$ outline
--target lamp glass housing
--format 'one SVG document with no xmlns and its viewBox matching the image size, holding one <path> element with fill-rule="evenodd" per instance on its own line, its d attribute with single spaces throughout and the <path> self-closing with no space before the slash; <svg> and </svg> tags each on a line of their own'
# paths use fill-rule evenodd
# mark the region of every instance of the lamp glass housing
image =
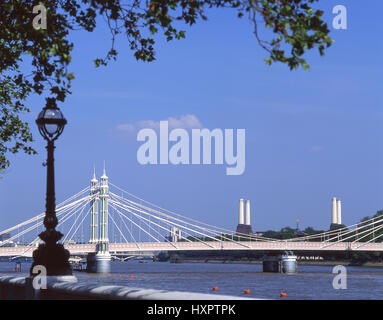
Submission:
<svg viewBox="0 0 383 320">
<path fill-rule="evenodd" d="M 36 121 L 41 135 L 47 140 L 52 141 L 58 138 L 63 131 L 64 127 L 67 122 L 59 108 L 55 106 L 46 106 L 40 113 Z"/>
</svg>

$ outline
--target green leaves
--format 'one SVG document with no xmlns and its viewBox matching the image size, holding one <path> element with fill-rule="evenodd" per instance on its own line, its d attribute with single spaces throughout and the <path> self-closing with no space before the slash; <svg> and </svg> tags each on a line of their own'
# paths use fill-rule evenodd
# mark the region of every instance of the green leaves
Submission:
<svg viewBox="0 0 383 320">
<path fill-rule="evenodd" d="M 28 124 L 24 122 L 20 119 L 19 114 L 25 112 L 29 112 L 22 102 L 29 93 L 30 89 L 19 84 L 23 81 L 21 74 L 13 77 L 9 76 L 6 76 L 0 80 L 0 144 L 0 171 L 5 169 L 10 165 L 9 161 L 6 157 L 6 152 L 16 153 L 21 150 L 28 154 L 34 154 L 37 152 L 27 144 L 32 141 L 32 136 L 30 132 Z"/>
<path fill-rule="evenodd" d="M 0 171 L 6 169 L 9 165 L 9 161 L 6 156 L 7 152 L 15 153 L 22 151 L 28 154 L 35 154 L 36 152 L 30 145 L 32 137 L 28 123 L 22 121 L 21 115 L 30 111 L 24 104 L 27 97 L 33 93 L 40 95 L 46 92 L 58 100 L 63 101 L 69 92 L 67 81 L 74 78 L 73 74 L 68 73 L 67 66 L 71 60 L 70 52 L 74 46 L 66 38 L 68 34 L 68 24 L 65 17 L 57 12 L 58 8 L 52 5 L 47 8 L 48 29 L 35 30 L 32 25 L 33 14 L 32 9 L 36 2 L 29 0 L 3 0 L 0 6 L 0 22 L 2 26 L 0 30 L 0 69 L 1 73 L 0 84 L 0 108 L 1 112 L 0 125 Z M 31 56 L 31 70 L 26 74 L 20 65 L 27 55 Z"/>
<path fill-rule="evenodd" d="M 327 25 L 322 19 L 323 11 L 319 10 L 315 10 L 310 6 L 319 0 L 266 0 L 258 1 L 254 0 L 249 2 L 249 6 L 242 8 L 242 10 L 249 12 L 250 18 L 254 26 L 254 33 L 259 43 L 270 55 L 265 61 L 269 66 L 274 62 L 281 62 L 288 65 L 291 70 L 301 67 L 305 70 L 309 70 L 309 65 L 303 57 L 307 50 L 317 47 L 320 55 L 324 55 L 325 49 L 331 45 L 332 41 L 328 34 L 330 32 Z M 266 27 L 271 28 L 276 35 L 276 37 L 269 40 L 262 39 L 258 26 L 258 22 L 259 18 L 263 18 Z"/>
</svg>

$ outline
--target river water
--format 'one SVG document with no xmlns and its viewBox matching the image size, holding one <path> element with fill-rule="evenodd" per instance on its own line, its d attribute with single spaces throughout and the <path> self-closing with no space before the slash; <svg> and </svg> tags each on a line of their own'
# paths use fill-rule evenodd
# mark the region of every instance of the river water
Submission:
<svg viewBox="0 0 383 320">
<path fill-rule="evenodd" d="M 284 274 L 262 273 L 262 265 L 256 264 L 220 264 L 198 263 L 180 263 L 156 262 L 139 263 L 138 261 L 130 261 L 126 262 L 112 262 L 110 275 L 103 276 L 74 271 L 79 280 L 88 282 L 146 288 L 232 295 L 234 296 L 273 299 L 280 299 L 280 293 L 285 292 L 287 296 L 285 299 L 383 299 L 383 268 L 355 267 L 347 267 L 347 289 L 334 289 L 332 284 L 335 276 L 332 272 L 333 266 L 298 266 L 298 273 L 288 275 Z M 15 264 L 7 262 L 0 262 L 0 273 L 21 275 L 13 271 Z M 22 273 L 28 274 L 30 264 L 22 263 Z M 212 291 L 213 286 L 217 286 L 219 291 Z M 246 289 L 250 290 L 250 294 L 243 293 Z"/>
</svg>

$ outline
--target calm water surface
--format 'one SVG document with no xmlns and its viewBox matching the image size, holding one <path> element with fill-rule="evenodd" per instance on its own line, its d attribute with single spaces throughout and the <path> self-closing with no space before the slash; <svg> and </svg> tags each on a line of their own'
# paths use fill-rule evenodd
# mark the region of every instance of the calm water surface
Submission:
<svg viewBox="0 0 383 320">
<path fill-rule="evenodd" d="M 280 299 L 279 295 L 282 291 L 287 293 L 287 299 L 383 299 L 383 268 L 347 267 L 347 290 L 333 290 L 332 283 L 334 276 L 331 266 L 298 266 L 299 273 L 291 275 L 263 273 L 261 265 L 247 264 L 226 264 L 186 263 L 176 264 L 164 262 L 153 262 L 141 263 L 134 261 L 127 262 L 112 262 L 111 275 L 103 276 L 74 271 L 79 280 L 93 283 L 112 284 L 144 288 L 148 288 L 206 293 L 223 294 L 246 297 L 273 299 Z M 0 273 L 8 273 L 21 274 L 13 272 L 14 263 L 0 262 Z M 28 273 L 30 264 L 22 263 L 22 273 Z M 218 292 L 212 292 L 212 286 L 218 286 Z M 249 289 L 251 293 L 244 295 L 244 289 Z"/>
</svg>

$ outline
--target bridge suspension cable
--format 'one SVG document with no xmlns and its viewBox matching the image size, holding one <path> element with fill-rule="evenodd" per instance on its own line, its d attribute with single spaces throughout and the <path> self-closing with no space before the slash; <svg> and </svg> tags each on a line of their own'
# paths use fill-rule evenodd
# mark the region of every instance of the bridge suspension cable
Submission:
<svg viewBox="0 0 383 320">
<path fill-rule="evenodd" d="M 361 221 L 354 224 L 337 229 L 311 235 L 300 237 L 295 237 L 285 240 L 290 242 L 295 241 L 313 241 L 317 239 L 326 242 L 337 239 L 347 234 L 357 231 L 366 227 L 383 221 L 383 216 L 371 218 L 364 221 Z"/>
<path fill-rule="evenodd" d="M 161 216 L 171 220 L 162 219 L 161 221 L 166 221 L 168 224 L 173 224 L 174 226 L 183 227 L 178 224 L 172 223 L 169 221 L 172 220 L 194 227 L 207 232 L 215 232 L 217 231 L 204 227 L 202 227 L 193 223 L 187 222 L 186 219 L 184 220 L 169 215 L 162 212 L 149 207 L 143 205 L 125 198 L 122 198 L 115 194 L 111 193 L 112 196 L 125 203 L 124 206 L 129 209 L 138 211 L 139 212 L 147 214 L 156 218 L 156 219 L 160 219 L 160 218 L 154 215 L 149 214 L 148 212 L 152 212 L 153 213 Z M 192 219 L 190 219 L 194 222 L 200 223 L 199 222 L 199 221 Z M 180 217 L 184 217 L 178 214 L 176 215 Z"/>
<path fill-rule="evenodd" d="M 104 172 L 100 186 L 94 177 L 91 186 L 83 189 L 56 206 L 56 214 L 59 220 L 57 228 L 62 228 L 65 235 L 61 242 L 66 245 L 76 244 L 76 236 L 79 243 L 84 243 L 84 228 L 85 222 L 89 218 L 91 230 L 96 230 L 88 243 L 95 246 L 85 246 L 89 251 L 100 246 L 100 242 L 107 253 L 109 249 L 108 229 L 112 231 L 112 240 L 116 241 L 115 229 L 126 244 L 134 243 L 138 250 L 142 248 L 141 234 L 145 241 L 160 243 L 166 242 L 175 249 L 182 247 L 178 242 L 198 243 L 203 244 L 203 250 L 217 249 L 217 242 L 221 242 L 221 249 L 229 242 L 236 245 L 230 247 L 252 249 L 252 242 L 280 243 L 282 248 L 292 242 L 322 242 L 318 245 L 322 249 L 336 247 L 332 250 L 340 250 L 335 246 L 341 242 L 346 242 L 348 247 L 360 248 L 383 237 L 383 215 L 361 221 L 350 226 L 302 237 L 295 237 L 288 239 L 275 239 L 249 234 L 240 233 L 193 219 L 161 207 L 132 194 L 109 182 L 110 186 L 122 193 L 119 195 L 109 190 L 108 178 Z M 43 224 L 45 212 L 5 230 L 0 232 L 0 235 L 18 230 L 16 234 L 1 242 L 0 246 L 6 246 L 16 239 L 21 239 L 22 255 L 27 255 L 41 241 L 32 231 L 38 231 Z M 97 212 L 102 212 L 103 224 L 97 225 Z M 23 240 L 25 235 L 31 238 L 27 243 Z M 102 238 L 97 235 L 96 231 L 101 233 L 102 229 Z M 13 245 L 20 245 L 20 240 Z M 274 243 L 270 247 L 275 248 Z M 369 246 L 370 250 L 375 246 Z M 99 208 L 97 202 L 101 203 Z M 106 222 L 110 220 L 110 225 Z"/>
<path fill-rule="evenodd" d="M 68 211 L 60 221 L 59 219 L 58 226 L 56 227 L 60 227 L 62 225 L 74 215 L 79 207 L 81 211 L 81 209 L 86 207 L 87 203 L 87 198 L 89 198 L 90 197 L 85 197 L 79 200 L 83 200 L 82 202 L 78 202 L 69 210 Z M 37 236 L 33 241 L 28 244 L 27 245 L 25 250 L 22 255 L 24 255 L 32 249 L 40 240 L 41 239 Z M 59 216 L 64 214 L 63 212 L 58 215 Z"/>
<path fill-rule="evenodd" d="M 169 218 L 174 219 L 176 218 L 170 215 L 167 215 L 163 212 L 167 212 L 177 217 L 181 218 L 183 222 L 189 221 L 200 224 L 202 226 L 207 226 L 206 230 L 212 231 L 221 234 L 225 232 L 234 236 L 234 231 L 225 228 L 214 226 L 210 224 L 202 222 L 192 218 L 184 216 L 178 213 L 161 207 L 155 204 L 133 194 L 121 188 L 110 182 L 109 183 L 110 185 L 122 192 L 130 196 L 155 208 L 160 209 L 158 210 L 154 209 L 132 201 L 126 198 L 121 197 L 115 194 L 112 195 L 119 197 L 119 200 L 126 202 L 134 203 L 134 204 L 147 210 L 155 211 L 157 213 L 166 215 Z M 264 241 L 275 241 L 275 239 L 268 238 L 240 233 L 235 232 L 235 236 L 250 240 L 251 239 L 253 240 L 258 239 Z"/>
<path fill-rule="evenodd" d="M 123 205 L 120 207 L 131 213 L 140 219 L 143 219 L 147 221 L 149 220 L 145 218 L 133 212 L 133 211 L 123 207 Z M 169 228 L 166 228 L 155 222 L 151 221 L 151 223 L 152 223 L 164 230 L 169 231 Z M 117 209 L 116 209 L 119 213 L 127 219 L 134 223 L 136 225 L 134 222 L 125 215 L 122 213 Z M 181 238 L 189 242 L 191 242 L 191 240 L 185 237 L 181 234 L 180 237 Z M 149 235 L 158 242 L 162 242 L 161 241 L 154 237 L 155 236 Z M 193 236 L 186 231 L 184 229 L 183 232 L 191 236 Z M 159 233 L 161 237 L 164 237 L 164 241 L 168 241 L 163 235 Z M 173 243 L 169 241 L 173 247 L 176 247 Z M 200 240 L 201 239 L 195 238 L 199 241 L 204 242 Z M 114 206 L 116 203 L 116 202 L 112 205 Z M 157 232 L 159 232 L 154 229 L 153 230 Z M 158 217 L 152 216 L 156 218 Z M 146 225 L 148 225 L 145 221 Z M 145 230 L 142 231 L 146 232 Z"/>
<path fill-rule="evenodd" d="M 112 193 L 112 200 L 114 196 L 122 200 L 129 202 L 130 205 L 119 203 L 116 201 L 112 202 L 116 205 L 137 216 L 139 216 L 132 211 L 136 211 L 152 217 L 158 220 L 179 228 L 183 230 L 187 235 L 193 236 L 189 231 L 210 239 L 214 241 L 221 241 L 221 239 L 217 239 L 214 235 L 216 236 L 218 235 L 223 238 L 226 238 L 226 240 L 235 242 L 237 241 L 233 240 L 222 235 L 221 233 L 214 230 L 199 226 L 194 223 L 187 222 L 178 218 L 173 217 L 156 210 L 150 208 L 128 200 L 124 198 L 122 199 L 118 196 Z M 154 212 L 159 215 L 163 216 L 164 218 L 158 216 L 154 214 L 149 213 L 148 211 Z M 237 242 L 238 243 L 243 246 L 247 245 Z M 145 210 L 137 207 L 142 207 L 147 210 Z M 210 244 L 206 243 L 206 245 L 211 246 Z M 193 238 L 198 239 L 198 236 Z M 170 221 L 174 219 L 176 221 Z M 187 240 L 189 239 L 183 237 Z M 167 218 L 168 220 L 164 219 Z"/>
<path fill-rule="evenodd" d="M 16 234 L 5 240 L 0 243 L 0 247 L 6 245 L 14 240 L 19 238 L 25 235 L 34 230 L 36 230 L 43 225 L 43 220 L 45 216 L 45 213 L 42 213 L 17 225 L 13 227 L 7 229 L 0 232 L 0 235 L 11 232 L 17 229 L 18 231 Z M 82 191 L 60 203 L 56 208 L 56 215 L 59 219 L 60 216 L 65 216 L 69 213 L 73 211 L 84 203 L 88 201 L 89 197 L 90 196 L 86 196 L 75 201 L 68 203 L 70 201 L 83 194 L 88 188 L 82 189 Z M 19 231 L 21 227 L 23 231 Z M 35 240 L 31 242 L 32 244 Z"/>
</svg>

